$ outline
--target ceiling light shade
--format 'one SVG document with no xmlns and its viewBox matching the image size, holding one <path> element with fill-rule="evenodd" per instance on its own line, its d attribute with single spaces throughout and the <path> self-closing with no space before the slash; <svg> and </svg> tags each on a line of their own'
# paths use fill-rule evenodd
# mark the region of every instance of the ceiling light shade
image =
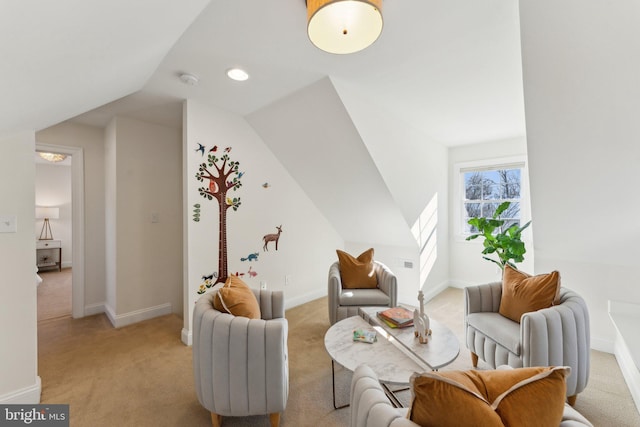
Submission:
<svg viewBox="0 0 640 427">
<path fill-rule="evenodd" d="M 54 153 L 42 152 L 38 152 L 39 156 L 44 159 L 50 162 L 59 162 L 65 160 L 67 156 L 63 154 Z"/>
<path fill-rule="evenodd" d="M 347 54 L 359 51 L 369 46 L 376 41 L 382 31 L 383 26 L 382 7 L 382 0 L 307 0 L 308 24 L 308 36 L 312 43 L 317 47 L 327 52 L 337 54 Z"/>
</svg>

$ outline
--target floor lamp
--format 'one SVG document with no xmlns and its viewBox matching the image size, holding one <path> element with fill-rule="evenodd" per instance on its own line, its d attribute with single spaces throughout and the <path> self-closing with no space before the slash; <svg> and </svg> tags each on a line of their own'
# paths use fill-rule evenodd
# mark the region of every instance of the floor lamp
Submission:
<svg viewBox="0 0 640 427">
<path fill-rule="evenodd" d="M 44 219 L 43 226 L 40 235 L 39 240 L 53 240 L 53 237 L 50 226 L 49 219 L 59 219 L 59 208 L 55 207 L 36 207 L 36 219 Z"/>
</svg>

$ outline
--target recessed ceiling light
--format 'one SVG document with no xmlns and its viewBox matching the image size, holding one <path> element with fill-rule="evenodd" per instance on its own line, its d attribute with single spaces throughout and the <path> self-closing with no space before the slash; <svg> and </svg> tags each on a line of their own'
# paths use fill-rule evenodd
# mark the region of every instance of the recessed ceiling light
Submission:
<svg viewBox="0 0 640 427">
<path fill-rule="evenodd" d="M 239 68 L 232 68 L 227 71 L 227 76 L 233 80 L 240 81 L 246 81 L 249 77 L 249 76 L 247 72 Z"/>
<path fill-rule="evenodd" d="M 180 80 L 184 83 L 188 85 L 193 86 L 198 85 L 199 81 L 198 77 L 192 74 L 186 73 L 184 73 L 180 75 Z"/>
</svg>

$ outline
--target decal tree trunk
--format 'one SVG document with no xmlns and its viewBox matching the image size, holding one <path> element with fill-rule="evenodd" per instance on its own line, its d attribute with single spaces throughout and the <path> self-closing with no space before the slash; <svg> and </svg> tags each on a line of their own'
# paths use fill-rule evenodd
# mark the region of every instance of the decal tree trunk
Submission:
<svg viewBox="0 0 640 427">
<path fill-rule="evenodd" d="M 242 175 L 238 173 L 239 162 L 229 160 L 228 154 L 224 154 L 221 158 L 217 158 L 214 154 L 209 154 L 206 163 L 202 163 L 195 178 L 204 183 L 208 180 L 208 185 L 198 189 L 201 196 L 208 200 L 217 200 L 219 209 L 218 222 L 219 229 L 218 262 L 218 269 L 215 283 L 225 282 L 228 276 L 227 233 L 226 221 L 227 217 L 227 210 L 232 207 L 235 212 L 240 205 L 240 198 L 231 198 L 228 194 L 229 190 L 235 191 L 242 185 L 239 178 Z"/>
</svg>

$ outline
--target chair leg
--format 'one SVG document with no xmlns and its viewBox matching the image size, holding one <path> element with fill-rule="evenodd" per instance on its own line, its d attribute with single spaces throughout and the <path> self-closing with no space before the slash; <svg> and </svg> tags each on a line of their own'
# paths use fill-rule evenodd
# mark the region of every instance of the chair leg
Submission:
<svg viewBox="0 0 640 427">
<path fill-rule="evenodd" d="M 473 367 L 477 367 L 478 363 L 478 355 L 472 352 L 471 353 L 471 359 Z"/>
<path fill-rule="evenodd" d="M 575 405 L 577 398 L 577 393 L 576 395 L 568 396 L 567 399 L 568 404 L 572 407 Z"/>
<path fill-rule="evenodd" d="M 212 427 L 220 427 L 222 423 L 222 416 L 215 413 L 211 412 L 211 415 Z"/>
<path fill-rule="evenodd" d="M 280 413 L 271 413 L 269 415 L 271 426 L 272 427 L 279 427 L 280 417 Z"/>
</svg>

